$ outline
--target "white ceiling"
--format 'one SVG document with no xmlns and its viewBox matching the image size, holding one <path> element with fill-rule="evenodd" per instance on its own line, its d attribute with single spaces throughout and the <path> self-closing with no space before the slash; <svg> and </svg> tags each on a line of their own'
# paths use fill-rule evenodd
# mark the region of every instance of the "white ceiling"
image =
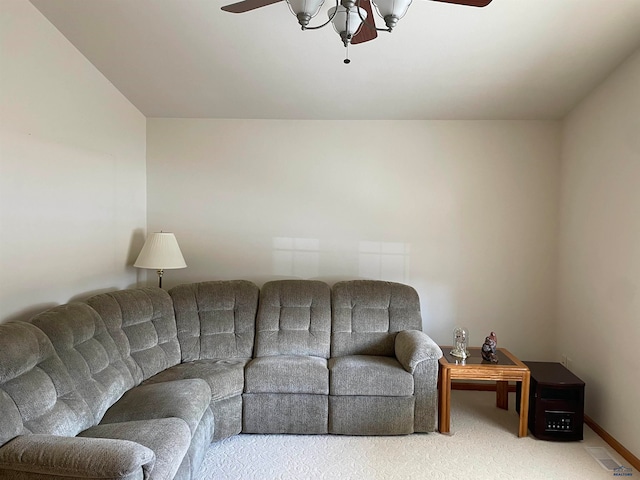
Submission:
<svg viewBox="0 0 640 480">
<path fill-rule="evenodd" d="M 392 34 L 381 32 L 375 41 L 350 47 L 351 64 L 344 65 L 344 47 L 330 25 L 320 30 L 302 32 L 284 2 L 239 15 L 219 10 L 227 0 L 30 0 L 142 113 L 149 117 L 187 117 L 303 119 L 559 119 L 627 57 L 640 47 L 640 0 L 495 0 L 484 9 L 423 0 L 415 0 Z M 326 18 L 326 5 L 313 22 Z"/>
</svg>

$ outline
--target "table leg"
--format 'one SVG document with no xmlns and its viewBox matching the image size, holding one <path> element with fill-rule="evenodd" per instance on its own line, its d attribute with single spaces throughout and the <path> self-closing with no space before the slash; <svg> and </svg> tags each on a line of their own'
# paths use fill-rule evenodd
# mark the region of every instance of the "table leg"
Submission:
<svg viewBox="0 0 640 480">
<path fill-rule="evenodd" d="M 521 387 L 520 412 L 519 437 L 526 437 L 528 433 L 528 418 L 529 400 L 530 378 L 530 371 L 526 371 L 523 376 Z"/>
<path fill-rule="evenodd" d="M 450 411 L 451 389 L 450 369 L 442 366 L 439 371 L 440 380 L 438 417 L 439 423 L 439 432 L 445 434 L 450 432 Z"/>
<path fill-rule="evenodd" d="M 497 407 L 503 409 L 508 410 L 508 381 L 497 381 L 496 388 L 497 395 L 496 396 L 496 401 Z"/>
</svg>

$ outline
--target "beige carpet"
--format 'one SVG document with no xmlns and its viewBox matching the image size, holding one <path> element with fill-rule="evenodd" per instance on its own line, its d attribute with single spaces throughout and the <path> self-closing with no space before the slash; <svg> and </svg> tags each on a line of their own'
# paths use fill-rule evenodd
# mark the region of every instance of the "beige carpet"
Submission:
<svg viewBox="0 0 640 480">
<path fill-rule="evenodd" d="M 284 480 L 316 479 L 339 480 L 345 479 L 372 480 L 443 479 L 478 480 L 482 479 L 555 480 L 591 480 L 620 478 L 603 469 L 584 447 L 604 447 L 615 460 L 625 466 L 629 465 L 591 430 L 585 426 L 585 441 L 568 443 L 540 441 L 531 436 L 524 438 L 517 438 L 518 417 L 514 409 L 515 395 L 510 393 L 510 411 L 495 408 L 495 394 L 488 392 L 452 391 L 452 435 L 420 434 L 397 437 L 354 437 L 331 435 L 309 436 L 283 435 L 239 435 L 214 444 L 208 451 L 203 465 L 201 479 Z M 634 469 L 629 478 L 640 478 Z"/>
</svg>

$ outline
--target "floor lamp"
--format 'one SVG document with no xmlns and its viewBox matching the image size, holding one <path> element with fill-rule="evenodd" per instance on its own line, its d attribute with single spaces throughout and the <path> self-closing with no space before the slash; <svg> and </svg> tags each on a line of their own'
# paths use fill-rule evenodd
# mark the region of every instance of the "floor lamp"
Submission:
<svg viewBox="0 0 640 480">
<path fill-rule="evenodd" d="M 158 276 L 158 287 L 162 288 L 162 280 L 164 269 L 178 269 L 187 267 L 175 236 L 172 232 L 154 232 L 148 236 L 142 249 L 133 267 L 149 269 L 156 269 Z"/>
</svg>

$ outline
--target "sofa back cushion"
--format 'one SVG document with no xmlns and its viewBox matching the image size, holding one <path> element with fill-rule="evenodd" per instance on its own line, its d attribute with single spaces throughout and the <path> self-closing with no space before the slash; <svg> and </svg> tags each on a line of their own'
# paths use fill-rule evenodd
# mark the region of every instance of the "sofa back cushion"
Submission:
<svg viewBox="0 0 640 480">
<path fill-rule="evenodd" d="M 212 281 L 181 285 L 171 289 L 169 293 L 173 300 L 177 327 L 177 333 L 181 348 L 182 362 L 204 359 L 252 358 L 255 330 L 255 319 L 258 306 L 259 290 L 256 285 L 248 281 Z"/>
<path fill-rule="evenodd" d="M 174 312 L 171 298 L 167 292 L 157 287 L 122 290 L 94 296 L 85 302 L 98 312 L 115 342 L 137 385 L 138 384 L 161 371 L 180 363 L 180 347 L 178 341 Z"/>
<path fill-rule="evenodd" d="M 75 387 L 87 403 L 93 414 L 95 423 L 99 423 L 107 409 L 117 401 L 126 391 L 134 386 L 134 380 L 121 355 L 98 313 L 85 303 L 73 303 L 54 308 L 36 316 L 29 321 L 45 332 L 74 382 Z"/>
<path fill-rule="evenodd" d="M 394 343 L 396 333 L 403 330 L 422 330 L 422 324 L 418 294 L 411 286 L 397 283 L 369 280 L 354 280 L 336 283 L 332 290 L 332 324 L 331 355 L 335 357 L 347 355 L 371 355 L 394 356 Z"/>
<path fill-rule="evenodd" d="M 261 289 L 260 300 L 256 322 L 256 357 L 275 355 L 304 355 L 328 358 L 330 353 L 331 311 L 329 286 L 323 282 L 307 280 L 281 280 L 266 283 Z"/>
<path fill-rule="evenodd" d="M 93 416 L 85 401 L 77 391 L 67 370 L 46 335 L 34 325 L 22 322 L 10 322 L 0 325 L 0 413 L 0 446 L 18 435 L 32 433 L 73 436 L 94 424 Z"/>
</svg>

